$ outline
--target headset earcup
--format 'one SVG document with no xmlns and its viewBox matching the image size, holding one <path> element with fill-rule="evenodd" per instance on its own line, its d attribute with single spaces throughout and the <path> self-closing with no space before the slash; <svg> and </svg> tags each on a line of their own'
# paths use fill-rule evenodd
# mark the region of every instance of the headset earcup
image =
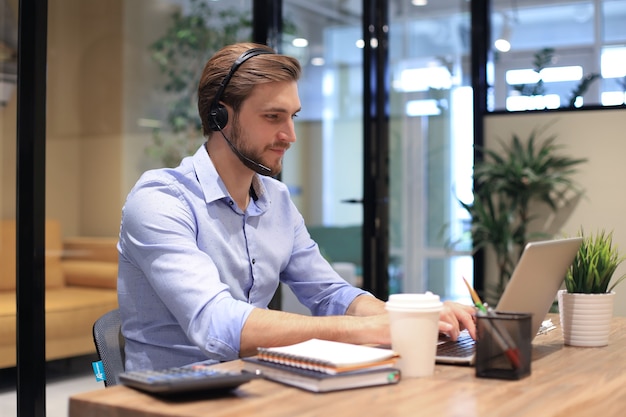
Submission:
<svg viewBox="0 0 626 417">
<path fill-rule="evenodd" d="M 253 48 L 246 51 L 242 54 L 239 57 L 233 64 L 229 72 L 222 81 L 215 97 L 209 116 L 209 128 L 214 131 L 218 131 L 224 128 L 228 122 L 228 112 L 226 108 L 219 103 L 228 84 L 231 78 L 240 66 L 249 59 L 261 54 L 273 54 L 274 52 L 259 48 Z"/>
<path fill-rule="evenodd" d="M 219 105 L 210 110 L 210 129 L 214 131 L 218 131 L 225 127 L 228 122 L 228 111 L 223 105 Z"/>
</svg>

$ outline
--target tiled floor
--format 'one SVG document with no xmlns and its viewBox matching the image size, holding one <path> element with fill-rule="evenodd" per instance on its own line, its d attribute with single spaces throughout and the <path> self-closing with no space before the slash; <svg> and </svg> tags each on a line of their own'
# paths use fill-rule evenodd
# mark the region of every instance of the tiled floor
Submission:
<svg viewBox="0 0 626 417">
<path fill-rule="evenodd" d="M 46 417 L 68 417 L 68 399 L 72 394 L 100 389 L 104 387 L 103 382 L 97 382 L 92 371 L 91 362 L 95 360 L 95 356 L 87 356 L 66 360 L 55 361 L 47 363 L 46 408 Z M 17 413 L 17 398 L 15 388 L 15 368 L 0 369 L 0 417 L 15 417 Z"/>
</svg>

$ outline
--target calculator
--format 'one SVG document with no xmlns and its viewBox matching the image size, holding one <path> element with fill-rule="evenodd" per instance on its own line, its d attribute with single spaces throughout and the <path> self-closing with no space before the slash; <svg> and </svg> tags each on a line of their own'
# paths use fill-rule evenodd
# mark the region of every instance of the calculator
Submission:
<svg viewBox="0 0 626 417">
<path fill-rule="evenodd" d="M 252 373 L 235 372 L 217 369 L 206 365 L 192 365 L 194 366 L 175 367 L 162 370 L 142 370 L 126 372 L 119 375 L 119 381 L 125 385 L 149 393 L 163 395 L 208 393 L 206 394 L 225 393 L 259 376 Z"/>
</svg>

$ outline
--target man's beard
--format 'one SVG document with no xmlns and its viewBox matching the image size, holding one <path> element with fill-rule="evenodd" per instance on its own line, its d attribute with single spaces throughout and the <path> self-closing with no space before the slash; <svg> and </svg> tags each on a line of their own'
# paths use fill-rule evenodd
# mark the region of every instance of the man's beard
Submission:
<svg viewBox="0 0 626 417">
<path fill-rule="evenodd" d="M 234 118 L 232 124 L 231 135 L 230 139 L 235 148 L 244 156 L 250 160 L 258 164 L 261 164 L 269 168 L 271 171 L 267 176 L 276 176 L 282 169 L 282 157 L 278 163 L 271 166 L 262 160 L 262 150 L 256 150 L 249 146 L 249 142 L 243 132 L 237 118 Z M 272 144 L 269 148 L 276 145 Z"/>
</svg>

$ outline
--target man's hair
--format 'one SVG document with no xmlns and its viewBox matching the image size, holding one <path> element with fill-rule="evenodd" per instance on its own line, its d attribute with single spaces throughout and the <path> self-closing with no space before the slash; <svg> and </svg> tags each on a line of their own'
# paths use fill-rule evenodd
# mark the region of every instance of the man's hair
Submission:
<svg viewBox="0 0 626 417">
<path fill-rule="evenodd" d="M 301 73 L 301 66 L 295 58 L 284 55 L 274 53 L 273 49 L 265 45 L 250 43 L 239 43 L 224 47 L 211 57 L 204 67 L 198 87 L 198 109 L 202 124 L 204 136 L 208 137 L 211 133 L 209 120 L 211 110 L 221 83 L 228 74 L 236 60 L 246 51 L 253 48 L 258 48 L 270 51 L 272 54 L 261 54 L 253 57 L 242 64 L 233 75 L 218 101 L 220 101 L 231 106 L 237 115 L 244 100 L 249 96 L 256 85 L 269 82 L 290 81 L 297 81 Z"/>
</svg>

